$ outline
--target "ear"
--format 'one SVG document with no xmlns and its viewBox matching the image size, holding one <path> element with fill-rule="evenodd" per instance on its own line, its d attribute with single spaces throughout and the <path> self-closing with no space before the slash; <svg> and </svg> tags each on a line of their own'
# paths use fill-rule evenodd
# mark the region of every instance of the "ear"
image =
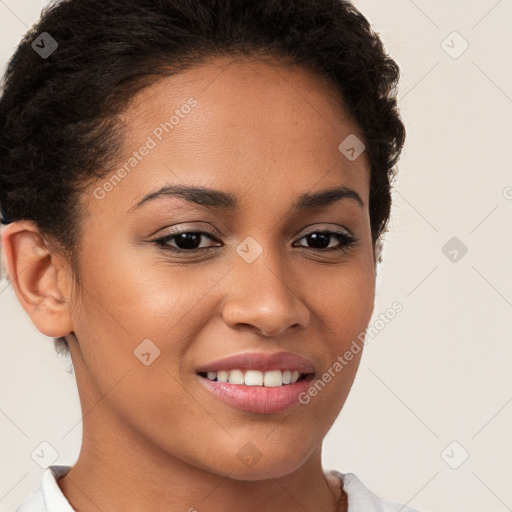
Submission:
<svg viewBox="0 0 512 512">
<path fill-rule="evenodd" d="M 54 252 L 34 223 L 30 221 L 16 221 L 2 227 L 2 251 L 4 255 L 7 275 L 19 301 L 39 331 L 47 336 L 57 338 L 69 334 L 72 330 L 70 310 L 71 290 L 71 275 L 69 265 L 66 259 Z"/>
</svg>

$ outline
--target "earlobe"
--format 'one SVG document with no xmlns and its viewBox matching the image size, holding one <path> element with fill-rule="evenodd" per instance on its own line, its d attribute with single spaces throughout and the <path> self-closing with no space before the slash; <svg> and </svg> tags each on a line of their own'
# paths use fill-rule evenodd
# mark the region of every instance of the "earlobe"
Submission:
<svg viewBox="0 0 512 512">
<path fill-rule="evenodd" d="M 7 275 L 19 301 L 39 331 L 48 337 L 60 337 L 70 333 L 72 329 L 70 310 L 70 276 L 64 259 L 53 251 L 34 223 L 30 221 L 17 221 L 2 227 L 2 251 L 4 255 Z"/>
</svg>

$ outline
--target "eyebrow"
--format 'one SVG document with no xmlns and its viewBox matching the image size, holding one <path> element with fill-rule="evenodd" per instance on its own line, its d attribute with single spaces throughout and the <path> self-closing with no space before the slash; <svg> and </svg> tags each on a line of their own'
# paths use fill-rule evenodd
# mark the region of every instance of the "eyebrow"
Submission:
<svg viewBox="0 0 512 512">
<path fill-rule="evenodd" d="M 208 208 L 230 210 L 237 209 L 239 202 L 236 195 L 218 190 L 204 187 L 180 185 L 168 185 L 146 195 L 136 204 L 130 208 L 129 213 L 148 202 L 163 197 L 169 196 L 182 198 L 189 202 L 197 204 Z M 361 208 L 364 208 L 364 203 L 359 194 L 354 190 L 345 186 L 340 186 L 335 188 L 322 190 L 318 192 L 312 193 L 308 192 L 303 194 L 296 200 L 292 206 L 292 210 L 299 211 L 327 206 L 340 200 L 347 199 L 355 200 Z"/>
</svg>

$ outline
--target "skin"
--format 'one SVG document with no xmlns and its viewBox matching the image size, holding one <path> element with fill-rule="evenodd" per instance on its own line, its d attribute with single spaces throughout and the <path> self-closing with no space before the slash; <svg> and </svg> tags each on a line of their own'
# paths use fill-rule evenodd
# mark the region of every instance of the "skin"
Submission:
<svg viewBox="0 0 512 512">
<path fill-rule="evenodd" d="M 3 239 L 7 270 L 18 298 L 40 332 L 51 337 L 68 336 L 83 414 L 83 443 L 77 463 L 58 484 L 76 511 L 247 511 L 337 510 L 346 510 L 346 498 L 326 476 L 321 464 L 322 441 L 341 410 L 353 382 L 361 356 L 361 352 L 307 405 L 298 404 L 288 412 L 264 415 L 240 410 L 217 399 L 198 382 L 196 367 L 230 355 L 256 351 L 270 352 L 289 351 L 310 359 L 320 377 L 367 327 L 374 307 L 375 261 L 368 207 L 370 171 L 366 154 L 350 162 L 337 147 L 351 133 L 364 138 L 332 86 L 302 67 L 271 65 L 256 61 L 217 58 L 172 77 L 166 77 L 139 93 L 122 116 L 126 136 L 116 169 L 146 142 L 147 136 L 193 96 L 198 104 L 101 200 L 93 193 L 104 181 L 92 185 L 83 194 L 84 215 L 78 258 L 81 282 L 75 297 L 69 262 L 29 220 L 4 226 Z M 166 184 L 205 186 L 236 194 L 240 205 L 232 211 L 202 207 L 178 197 L 161 197 L 132 209 L 146 194 Z M 214 248 L 180 255 L 156 246 L 150 241 L 179 227 L 219 234 L 218 241 L 203 236 L 201 246 Z M 342 185 L 357 191 L 365 205 L 346 198 L 325 206 L 294 213 L 291 205 L 302 194 Z M 344 252 L 315 249 L 305 236 L 321 229 L 349 231 L 358 241 Z M 149 339 L 162 351 L 148 367 L 133 354 L 143 339 Z M 235 250 L 250 235 L 264 250 L 250 265 Z M 254 465 L 245 466 L 236 455 L 249 440 L 262 456 Z M 333 235 L 330 247 L 340 243 Z"/>
</svg>

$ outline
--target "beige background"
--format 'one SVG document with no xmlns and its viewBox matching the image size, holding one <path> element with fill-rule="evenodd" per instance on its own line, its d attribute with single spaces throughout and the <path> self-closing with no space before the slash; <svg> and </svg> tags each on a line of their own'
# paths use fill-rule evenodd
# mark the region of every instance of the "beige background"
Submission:
<svg viewBox="0 0 512 512">
<path fill-rule="evenodd" d="M 512 125 L 512 40 L 510 36 L 512 0 L 355 0 L 355 4 L 370 20 L 403 71 L 399 103 L 409 136 L 400 164 L 392 222 L 379 275 L 375 319 L 398 300 L 404 309 L 368 343 L 354 387 L 343 411 L 325 442 L 324 467 L 355 473 L 381 497 L 407 503 L 423 512 L 504 512 L 512 508 L 512 377 L 510 369 L 512 358 Z M 30 456 L 45 441 L 58 452 L 57 464 L 72 464 L 78 455 L 81 439 L 81 417 L 74 377 L 66 373 L 66 362 L 56 357 L 50 340 L 36 331 L 4 279 L 0 286 L 0 512 L 10 512 L 31 492 L 39 488 L 43 471 Z M 43 2 L 24 0 L 0 0 L 0 63 L 2 69 L 21 36 L 37 18 Z M 455 236 L 455 246 L 441 250 Z M 461 244 L 469 250 L 462 257 Z M 467 41 L 469 48 L 459 56 Z M 470 456 L 456 469 L 465 456 Z"/>
</svg>

